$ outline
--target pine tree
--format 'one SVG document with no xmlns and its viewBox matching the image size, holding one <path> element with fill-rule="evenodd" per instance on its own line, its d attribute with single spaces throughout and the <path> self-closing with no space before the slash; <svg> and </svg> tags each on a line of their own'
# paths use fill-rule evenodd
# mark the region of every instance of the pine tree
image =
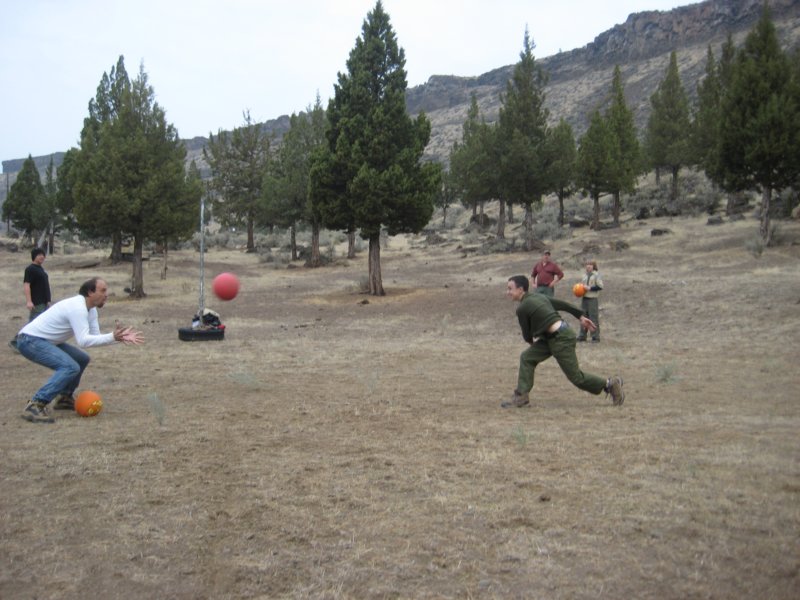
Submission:
<svg viewBox="0 0 800 600">
<path fill-rule="evenodd" d="M 283 137 L 276 158 L 273 172 L 269 174 L 263 191 L 270 222 L 290 228 L 292 260 L 297 260 L 296 229 L 299 222 L 309 222 L 312 226 L 312 250 L 308 265 L 316 267 L 321 264 L 319 249 L 319 221 L 310 209 L 309 194 L 309 180 L 312 156 L 315 150 L 325 143 L 325 114 L 318 95 L 314 107 L 308 107 L 306 113 L 294 114 L 290 117 L 290 128 Z"/>
<path fill-rule="evenodd" d="M 224 226 L 240 226 L 245 228 L 247 237 L 246 247 L 248 252 L 255 252 L 255 227 L 259 216 L 263 216 L 263 184 L 271 166 L 270 138 L 261 125 L 254 122 L 248 111 L 244 111 L 244 125 L 236 128 L 230 133 L 219 130 L 216 138 L 210 134 L 208 144 L 203 151 L 204 157 L 211 168 L 213 176 L 211 186 L 215 193 L 213 204 L 214 215 Z"/>
<path fill-rule="evenodd" d="M 422 155 L 430 137 L 431 125 L 423 113 L 413 120 L 406 113 L 405 96 L 407 87 L 404 51 L 399 47 L 387 13 L 379 0 L 363 23 L 362 32 L 348 58 L 347 73 L 340 73 L 327 111 L 329 123 L 327 155 L 317 157 L 318 162 L 312 170 L 314 200 L 327 227 L 349 231 L 360 230 L 361 237 L 369 241 L 369 292 L 373 295 L 384 295 L 380 266 L 380 230 L 385 227 L 389 235 L 418 232 L 428 223 L 433 211 L 433 202 L 440 184 L 440 168 L 432 163 L 421 164 Z"/>
<path fill-rule="evenodd" d="M 536 62 L 532 52 L 535 46 L 526 27 L 520 58 L 507 85 L 505 94 L 501 95 L 501 104 L 498 121 L 499 137 L 499 166 L 500 174 L 498 194 L 502 207 L 504 202 L 516 203 L 526 208 L 525 224 L 527 247 L 531 250 L 532 236 L 532 205 L 541 203 L 542 196 L 552 187 L 546 167 L 546 148 L 548 111 L 544 106 L 547 75 Z M 502 237 L 504 213 L 501 209 L 498 237 Z"/>
<path fill-rule="evenodd" d="M 616 141 L 613 153 L 613 167 L 610 173 L 610 191 L 614 194 L 613 219 L 615 225 L 619 227 L 619 221 L 621 206 L 621 193 L 632 193 L 635 189 L 637 178 L 640 171 L 640 149 L 633 114 L 626 104 L 620 69 L 618 65 L 614 69 L 612 82 L 611 103 L 605 117 Z"/>
<path fill-rule="evenodd" d="M 558 199 L 559 205 L 558 223 L 561 227 L 565 224 L 564 205 L 564 200 L 573 193 L 577 174 L 577 150 L 573 130 L 567 121 L 562 118 L 557 126 L 550 130 L 548 138 L 546 167 L 551 177 L 551 192 L 555 193 Z"/>
<path fill-rule="evenodd" d="M 678 70 L 676 53 L 673 51 L 670 56 L 670 61 L 664 78 L 651 98 L 652 111 L 647 124 L 646 142 L 650 163 L 657 168 L 666 167 L 670 169 L 672 175 L 671 196 L 672 203 L 677 200 L 679 171 L 682 166 L 689 164 L 691 155 L 689 143 L 690 127 L 688 99 L 681 83 Z"/>
<path fill-rule="evenodd" d="M 10 221 L 13 227 L 21 231 L 26 238 L 32 238 L 45 229 L 47 225 L 45 193 L 38 170 L 30 154 L 24 162 L 15 182 L 11 187 L 7 198 L 2 207 L 2 220 Z"/>
<path fill-rule="evenodd" d="M 491 190 L 495 188 L 495 169 L 490 166 L 490 128 L 481 117 L 476 95 L 473 93 L 465 122 L 462 127 L 462 140 L 455 142 L 450 154 L 450 171 L 453 188 L 463 205 L 472 209 L 473 218 L 477 218 L 478 209 L 491 197 Z"/>
<path fill-rule="evenodd" d="M 718 155 L 718 147 L 720 118 L 721 86 L 719 68 L 715 60 L 710 44 L 707 51 L 705 75 L 697 86 L 697 102 L 694 110 L 691 133 L 692 162 L 698 165 L 710 176 L 716 169 L 716 162 Z"/>
<path fill-rule="evenodd" d="M 731 71 L 730 86 L 722 102 L 720 133 L 721 184 L 727 191 L 740 191 L 755 188 L 762 193 L 760 236 L 767 246 L 771 243 L 770 209 L 772 192 L 796 183 L 800 169 L 800 94 L 789 60 L 780 47 L 768 8 L 765 4 L 761 17 L 735 56 Z"/>
<path fill-rule="evenodd" d="M 143 247 L 147 241 L 162 242 L 166 239 L 184 239 L 191 236 L 201 188 L 187 180 L 184 165 L 186 151 L 174 127 L 166 122 L 165 112 L 155 101 L 155 95 L 142 65 L 135 81 L 119 75 L 124 69 L 123 57 L 119 58 L 116 80 L 104 75 L 98 91 L 97 102 L 90 103 L 90 117 L 86 119 L 81 139 L 82 146 L 69 170 L 74 180 L 72 196 L 78 226 L 85 232 L 132 238 L 133 248 L 132 297 L 144 297 L 142 262 Z"/>
<path fill-rule="evenodd" d="M 596 230 L 600 229 L 599 210 L 599 199 L 601 194 L 610 192 L 614 189 L 611 180 L 611 174 L 615 167 L 615 153 L 618 146 L 614 131 L 610 127 L 608 122 L 600 113 L 598 109 L 592 113 L 589 127 L 581 139 L 578 151 L 577 170 L 577 184 L 593 199 L 593 217 L 592 228 Z"/>
</svg>

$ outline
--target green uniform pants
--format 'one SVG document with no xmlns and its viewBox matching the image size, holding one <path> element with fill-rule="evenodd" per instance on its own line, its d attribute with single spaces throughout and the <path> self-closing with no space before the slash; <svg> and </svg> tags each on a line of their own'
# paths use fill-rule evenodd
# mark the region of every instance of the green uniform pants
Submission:
<svg viewBox="0 0 800 600">
<path fill-rule="evenodd" d="M 588 298 L 584 297 L 582 300 L 581 307 L 585 314 L 593 321 L 597 328 L 592 334 L 592 339 L 599 341 L 600 337 L 599 308 L 598 298 Z M 587 335 L 587 331 L 585 328 L 581 327 L 579 335 L 580 339 L 586 339 Z"/>
<path fill-rule="evenodd" d="M 534 384 L 534 375 L 537 365 L 552 356 L 556 359 L 561 369 L 571 383 L 580 389 L 598 395 L 603 391 L 607 383 L 606 379 L 595 375 L 583 372 L 580 368 L 575 351 L 576 347 L 576 336 L 572 329 L 564 324 L 558 332 L 548 339 L 539 339 L 521 353 L 517 389 L 521 393 L 530 392 Z"/>
<path fill-rule="evenodd" d="M 535 293 L 538 293 L 543 294 L 550 297 L 554 297 L 554 288 L 553 288 L 549 286 L 537 286 Z"/>
</svg>

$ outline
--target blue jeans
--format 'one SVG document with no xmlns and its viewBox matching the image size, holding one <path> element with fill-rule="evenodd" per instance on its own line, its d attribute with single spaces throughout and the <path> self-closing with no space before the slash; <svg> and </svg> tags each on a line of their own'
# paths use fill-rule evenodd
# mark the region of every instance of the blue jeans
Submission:
<svg viewBox="0 0 800 600">
<path fill-rule="evenodd" d="M 49 403 L 59 394 L 73 394 L 79 384 L 83 373 L 90 361 L 90 356 L 81 350 L 66 343 L 56 345 L 44 339 L 26 334 L 19 334 L 17 338 L 17 349 L 23 356 L 32 361 L 55 371 L 48 381 L 33 396 L 33 402 Z"/>
</svg>

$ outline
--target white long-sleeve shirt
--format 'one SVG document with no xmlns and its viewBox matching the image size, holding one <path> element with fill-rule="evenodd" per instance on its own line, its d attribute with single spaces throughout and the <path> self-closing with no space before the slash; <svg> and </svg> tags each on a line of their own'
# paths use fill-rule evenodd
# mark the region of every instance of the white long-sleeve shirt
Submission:
<svg viewBox="0 0 800 600">
<path fill-rule="evenodd" d="M 64 343 L 74 336 L 76 341 L 81 348 L 111 344 L 115 342 L 113 333 L 100 334 L 97 308 L 86 309 L 86 297 L 80 295 L 59 301 L 22 328 L 19 333 L 42 338 L 56 344 Z"/>
</svg>

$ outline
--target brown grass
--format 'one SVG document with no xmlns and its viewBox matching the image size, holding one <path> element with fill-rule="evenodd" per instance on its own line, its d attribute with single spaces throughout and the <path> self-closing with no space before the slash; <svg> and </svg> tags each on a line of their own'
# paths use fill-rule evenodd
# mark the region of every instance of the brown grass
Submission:
<svg viewBox="0 0 800 600">
<path fill-rule="evenodd" d="M 167 281 L 158 279 L 159 263 L 148 263 L 145 275 L 147 300 L 124 299 L 130 266 L 106 266 L 90 272 L 76 267 L 103 252 L 50 256 L 45 263 L 56 299 L 71 295 L 88 275 L 103 275 L 116 295 L 100 313 L 106 330 L 115 318 L 145 330 L 147 346 L 95 348 L 82 387 L 102 393 L 106 409 L 95 419 L 60 414 L 55 425 L 31 425 L 18 417 L 25 402 L 49 372 L 6 350 L 0 357 L 5 402 L 0 412 L 0 445 L 4 456 L 0 494 L 0 598 L 796 598 L 800 593 L 800 377 L 797 364 L 800 226 L 782 224 L 783 246 L 768 249 L 758 261 L 746 249 L 755 220 L 707 228 L 704 217 L 626 224 L 619 230 L 577 233 L 554 244 L 554 257 L 576 281 L 583 247 L 594 242 L 607 288 L 601 299 L 603 342 L 578 346 L 579 358 L 588 372 L 624 375 L 628 397 L 622 408 L 572 388 L 552 361 L 540 366 L 530 409 L 507 411 L 498 407 L 515 385 L 517 361 L 523 346 L 511 305 L 502 295 L 510 274 L 528 273 L 537 254 L 465 255 L 457 240 L 426 249 L 422 238 L 392 239 L 382 254 L 386 298 L 368 298 L 353 291 L 366 269 L 366 258 L 319 270 L 269 268 L 250 255 L 234 251 L 210 251 L 206 272 L 236 271 L 244 287 L 229 304 L 207 299 L 228 327 L 224 342 L 180 343 L 176 328 L 188 325 L 197 303 L 197 253 L 173 252 Z M 28 254 L 5 254 L 0 265 L 4 337 L 10 339 L 25 320 L 20 279 Z M 651 227 L 668 227 L 672 235 L 650 237 Z M 631 246 L 620 253 L 607 248 L 620 239 Z"/>
</svg>

